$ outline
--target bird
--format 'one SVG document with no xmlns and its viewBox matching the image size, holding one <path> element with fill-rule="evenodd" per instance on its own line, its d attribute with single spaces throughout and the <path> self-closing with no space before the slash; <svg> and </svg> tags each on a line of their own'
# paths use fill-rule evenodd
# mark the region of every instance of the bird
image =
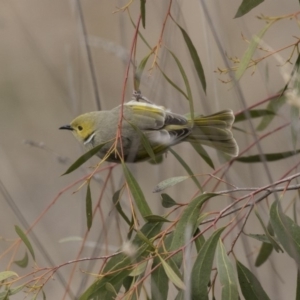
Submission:
<svg viewBox="0 0 300 300">
<path fill-rule="evenodd" d="M 145 145 L 145 139 L 155 157 L 159 157 L 171 147 L 177 144 L 184 142 L 209 146 L 222 152 L 231 157 L 237 157 L 239 150 L 238 145 L 232 134 L 231 129 L 235 118 L 232 110 L 228 109 L 206 116 L 196 115 L 192 118 L 188 115 L 181 115 L 170 111 L 164 107 L 154 104 L 145 97 L 139 95 L 134 97 L 129 101 L 110 110 L 95 111 L 86 113 L 78 116 L 69 124 L 60 127 L 61 130 L 70 130 L 78 141 L 82 144 L 89 150 L 103 143 L 103 147 L 97 152 L 97 156 L 107 161 L 119 163 L 123 161 L 130 162 L 138 162 L 152 159 L 151 154 Z M 120 138 L 116 138 L 118 129 L 120 133 Z"/>
</svg>

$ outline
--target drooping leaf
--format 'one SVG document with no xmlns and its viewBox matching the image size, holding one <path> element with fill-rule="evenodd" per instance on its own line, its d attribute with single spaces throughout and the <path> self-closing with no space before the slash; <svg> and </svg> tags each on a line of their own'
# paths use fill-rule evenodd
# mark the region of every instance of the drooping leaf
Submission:
<svg viewBox="0 0 300 300">
<path fill-rule="evenodd" d="M 270 300 L 270 299 L 264 290 L 259 281 L 254 275 L 251 271 L 238 261 L 236 261 L 236 266 L 238 274 L 238 278 L 240 286 L 242 293 L 245 298 L 245 300 Z"/>
<path fill-rule="evenodd" d="M 251 60 L 256 49 L 259 44 L 260 41 L 266 32 L 275 21 L 270 21 L 270 22 L 266 24 L 264 28 L 256 35 L 251 39 L 250 44 L 248 48 L 242 58 L 236 72 L 236 80 L 238 80 L 241 78 L 248 67 Z"/>
<path fill-rule="evenodd" d="M 175 206 L 173 205 L 177 205 L 177 202 L 171 198 L 168 194 L 163 193 L 161 194 L 162 202 L 162 206 L 166 208 L 169 208 Z"/>
<path fill-rule="evenodd" d="M 0 272 L 0 282 L 5 280 L 9 278 L 14 276 L 19 277 L 17 273 L 12 271 L 2 271 L 4 272 Z"/>
<path fill-rule="evenodd" d="M 28 260 L 29 261 L 27 252 L 25 250 L 25 254 L 24 257 L 20 260 L 14 261 L 15 264 L 22 268 L 26 268 L 28 264 Z"/>
<path fill-rule="evenodd" d="M 136 70 L 135 75 L 135 79 L 134 86 L 136 91 L 138 91 L 140 86 L 141 78 L 145 67 L 149 58 L 152 54 L 152 50 L 147 56 L 142 59 L 139 65 Z"/>
<path fill-rule="evenodd" d="M 3 300 L 7 300 L 11 298 L 8 298 L 9 296 L 14 295 L 18 293 L 24 289 L 25 289 L 26 285 L 26 284 L 22 285 L 21 285 L 14 288 L 10 288 L 10 289 L 0 293 L 0 299 Z"/>
<path fill-rule="evenodd" d="M 246 14 L 254 8 L 263 2 L 265 0 L 243 0 L 241 4 L 238 9 L 234 18 L 237 18 L 242 16 Z"/>
<path fill-rule="evenodd" d="M 178 271 L 176 275 L 176 273 L 170 265 L 159 255 L 158 256 L 161 262 L 166 274 L 172 283 L 180 289 L 185 289 L 185 286 L 182 280 L 178 275 Z M 175 265 L 176 267 L 176 264 Z"/>
<path fill-rule="evenodd" d="M 250 118 L 257 118 L 265 116 L 275 116 L 276 114 L 274 111 L 266 109 L 254 109 L 249 111 L 248 111 Z M 235 123 L 247 120 L 247 115 L 244 113 L 242 112 L 236 115 L 235 116 Z"/>
<path fill-rule="evenodd" d="M 192 41 L 187 33 L 178 23 L 174 21 L 181 31 L 182 34 L 187 46 L 194 64 L 197 74 L 203 89 L 206 94 L 206 81 L 204 71 L 202 65 L 196 49 Z"/>
<path fill-rule="evenodd" d="M 270 212 L 270 221 L 277 237 L 281 244 L 285 250 L 296 262 L 300 267 L 300 227 L 290 218 L 283 213 L 280 202 L 275 200 L 271 207 Z"/>
<path fill-rule="evenodd" d="M 267 128 L 267 127 L 271 122 L 274 118 L 280 108 L 286 103 L 286 99 L 285 95 L 280 95 L 270 101 L 267 106 L 266 110 L 274 112 L 274 115 L 266 115 L 264 116 L 259 124 L 256 129 L 259 131 L 261 131 Z"/>
<path fill-rule="evenodd" d="M 264 156 L 265 160 L 270 162 L 279 160 L 283 159 L 296 155 L 300 153 L 300 149 L 299 149 L 295 151 L 289 151 L 277 153 L 268 153 L 264 154 Z M 236 158 L 236 161 L 244 163 L 254 163 L 261 162 L 261 160 L 260 155 L 252 155 L 250 156 L 245 156 Z"/>
<path fill-rule="evenodd" d="M 33 248 L 27 236 L 22 230 L 19 226 L 16 225 L 15 228 L 15 230 L 18 235 L 24 243 L 27 248 L 29 251 L 34 261 L 35 261 L 35 256 Z"/>
<path fill-rule="evenodd" d="M 131 123 L 128 123 L 132 126 L 139 136 L 143 146 L 147 153 L 151 159 L 151 160 L 156 161 L 156 157 L 154 153 L 153 149 L 148 139 L 142 131 L 135 125 Z"/>
<path fill-rule="evenodd" d="M 141 16 L 143 28 L 145 28 L 146 20 L 146 0 L 140 0 L 140 6 Z"/>
<path fill-rule="evenodd" d="M 300 272 L 298 268 L 297 275 L 297 279 L 296 294 L 296 298 L 294 299 L 299 300 L 300 300 Z"/>
<path fill-rule="evenodd" d="M 102 271 L 103 276 L 94 282 L 81 296 L 78 300 L 105 299 L 115 299 L 115 293 L 108 291 L 105 286 L 107 282 L 111 284 L 114 288 L 115 292 L 118 293 L 123 283 L 124 279 L 128 277 L 132 270 L 132 263 L 136 263 L 141 261 L 148 256 L 149 245 L 142 240 L 141 241 L 140 235 L 137 234 L 132 242 L 132 250 L 135 252 L 130 256 L 128 256 L 123 252 L 116 255 L 112 257 L 107 262 L 105 266 Z M 141 228 L 140 232 L 149 240 L 155 236 L 159 233 L 162 225 L 162 223 L 147 223 Z"/>
<path fill-rule="evenodd" d="M 191 177 L 191 178 L 199 189 L 201 190 L 199 191 L 203 191 L 201 186 L 199 182 L 196 177 L 195 177 L 193 172 L 189 166 L 187 164 L 174 150 L 170 148 L 169 150 L 175 157 L 180 163 L 187 172 Z"/>
<path fill-rule="evenodd" d="M 238 300 L 239 298 L 237 282 L 236 277 L 233 266 L 227 255 L 226 249 L 225 248 L 221 240 L 220 238 L 217 247 L 216 254 L 217 268 L 222 288 L 222 300 Z"/>
<path fill-rule="evenodd" d="M 138 266 L 134 268 L 129 275 L 129 276 L 133 277 L 138 276 L 144 272 L 148 264 L 148 261 L 142 261 L 141 263 L 137 265 Z"/>
<path fill-rule="evenodd" d="M 122 187 L 121 189 L 115 192 L 112 199 L 115 206 L 117 210 L 122 217 L 129 226 L 131 226 L 131 223 L 129 219 L 125 213 L 124 212 L 121 206 L 120 201 L 120 195 L 122 191 Z"/>
<path fill-rule="evenodd" d="M 169 220 L 159 215 L 147 215 L 149 216 L 145 216 L 145 220 L 147 220 L 149 222 L 170 222 Z"/>
<path fill-rule="evenodd" d="M 198 254 L 191 273 L 191 293 L 192 299 L 208 300 L 208 290 L 207 288 L 210 280 L 210 276 L 213 263 L 214 256 L 218 241 L 222 232 L 223 232 L 224 228 L 220 228 L 214 232 L 211 236 L 204 244 Z"/>
<path fill-rule="evenodd" d="M 87 227 L 88 231 L 89 231 L 92 225 L 93 218 L 92 205 L 92 201 L 90 188 L 90 184 L 88 183 L 87 187 L 86 198 L 86 209 Z"/>
<path fill-rule="evenodd" d="M 195 150 L 209 166 L 213 169 L 215 169 L 213 162 L 206 150 L 204 149 L 200 143 L 190 143 L 193 147 Z"/>
<path fill-rule="evenodd" d="M 271 254 L 273 250 L 273 245 L 269 243 L 262 243 L 260 250 L 255 262 L 255 266 L 258 267 L 262 265 L 269 257 Z"/>
<path fill-rule="evenodd" d="M 203 234 L 199 236 L 194 240 L 196 241 L 194 241 L 196 248 L 198 254 L 204 244 L 205 243 L 205 239 L 203 235 Z M 197 228 L 194 234 L 194 236 L 198 235 L 200 232 L 199 228 Z"/>
<path fill-rule="evenodd" d="M 176 177 L 172 177 L 165 180 L 161 182 L 154 188 L 153 192 L 155 193 L 160 192 L 164 190 L 169 187 L 173 186 L 191 177 L 187 176 L 178 176 Z"/>
<path fill-rule="evenodd" d="M 143 218 L 148 215 L 152 215 L 152 212 L 150 208 L 138 183 L 130 171 L 125 163 L 123 161 L 122 165 L 124 174 L 128 185 L 132 195 L 134 199 L 138 209 L 140 212 Z"/>
<path fill-rule="evenodd" d="M 295 106 L 291 106 L 291 132 L 293 147 L 293 149 L 296 149 L 297 142 L 299 131 L 299 108 Z"/>
<path fill-rule="evenodd" d="M 88 160 L 99 152 L 100 150 L 106 143 L 103 143 L 93 148 L 84 154 L 80 157 L 68 168 L 66 172 L 61 175 L 65 175 L 68 174 L 72 172 L 78 168 Z"/>
<path fill-rule="evenodd" d="M 175 61 L 178 67 L 184 81 L 186 87 L 188 98 L 190 109 L 191 119 L 192 123 L 194 120 L 194 107 L 192 94 L 189 82 L 186 74 L 182 66 L 182 65 L 179 60 L 173 52 L 169 50 L 170 55 L 171 54 Z"/>
</svg>

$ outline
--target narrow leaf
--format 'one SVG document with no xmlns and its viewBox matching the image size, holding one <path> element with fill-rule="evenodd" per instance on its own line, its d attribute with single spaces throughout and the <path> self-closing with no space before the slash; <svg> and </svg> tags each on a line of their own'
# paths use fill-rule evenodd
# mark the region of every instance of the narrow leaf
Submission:
<svg viewBox="0 0 300 300">
<path fill-rule="evenodd" d="M 185 289 L 185 286 L 183 282 L 179 277 L 173 270 L 167 262 L 159 255 L 158 255 L 164 269 L 166 274 L 172 283 L 180 289 Z"/>
<path fill-rule="evenodd" d="M 209 166 L 213 169 L 215 169 L 213 162 L 206 150 L 204 149 L 200 143 L 191 143 L 191 144 L 195 150 Z"/>
<path fill-rule="evenodd" d="M 198 254 L 204 244 L 205 243 L 205 239 L 203 235 L 203 234 L 199 236 L 195 239 L 194 243 L 195 241 L 195 244 L 196 248 Z M 197 228 L 194 234 L 194 236 L 198 235 L 200 232 L 199 228 Z"/>
<path fill-rule="evenodd" d="M 29 251 L 34 261 L 35 261 L 35 256 L 33 248 L 27 236 L 26 235 L 19 226 L 16 225 L 15 228 L 15 230 L 18 235 L 24 243 Z"/>
<path fill-rule="evenodd" d="M 186 74 L 179 60 L 173 52 L 169 50 L 169 52 L 173 57 L 178 67 L 184 81 L 186 87 L 190 109 L 191 119 L 193 123 L 194 117 L 194 107 L 192 94 L 189 82 Z"/>
<path fill-rule="evenodd" d="M 222 300 L 238 300 L 239 298 L 237 282 L 233 266 L 227 255 L 226 249 L 225 248 L 221 240 L 220 238 L 217 247 L 216 255 L 217 261 L 217 268 L 222 288 Z"/>
<path fill-rule="evenodd" d="M 175 206 L 173 205 L 177 205 L 177 202 L 172 199 L 168 194 L 163 193 L 161 194 L 162 202 L 162 206 L 166 208 L 169 208 Z"/>
<path fill-rule="evenodd" d="M 240 17 L 244 15 L 263 2 L 265 0 L 243 0 L 237 11 L 237 12 L 234 18 L 236 18 Z"/>
<path fill-rule="evenodd" d="M 296 263 L 300 266 L 300 227 L 290 218 L 283 213 L 280 202 L 274 201 L 271 207 L 270 212 L 270 221 L 277 237 L 283 247 L 290 256 L 295 259 Z"/>
<path fill-rule="evenodd" d="M 154 223 L 157 222 L 170 222 L 169 220 L 159 215 L 147 215 L 149 216 L 145 216 L 145 220 L 148 220 L 146 221 Z"/>
<path fill-rule="evenodd" d="M 286 102 L 286 97 L 283 95 L 281 95 L 271 100 L 268 104 L 266 110 L 275 112 L 274 113 L 274 115 L 265 115 L 262 119 L 260 123 L 257 127 L 257 131 L 261 131 L 267 128 L 267 127 L 271 122 L 274 118 L 278 111 Z M 286 87 L 287 89 L 287 84 Z"/>
<path fill-rule="evenodd" d="M 136 91 L 140 90 L 139 89 L 141 78 L 145 67 L 149 58 L 152 54 L 152 50 L 147 56 L 142 59 L 139 65 L 136 70 L 135 75 L 135 84 L 134 86 Z"/>
<path fill-rule="evenodd" d="M 162 265 L 159 265 L 151 274 L 151 292 L 152 300 L 164 300 L 168 298 L 168 290 L 169 280 L 167 275 Z M 159 257 L 156 256 L 153 261 L 152 268 L 153 269 L 158 265 L 161 263 Z"/>
<path fill-rule="evenodd" d="M 265 160 L 271 162 L 271 161 L 275 161 L 287 158 L 295 155 L 300 153 L 300 149 L 299 149 L 295 151 L 289 151 L 285 152 L 264 154 L 264 156 Z M 261 159 L 259 155 L 251 155 L 253 156 L 248 156 L 240 157 L 236 158 L 236 161 L 244 163 L 254 163 L 261 162 Z"/>
<path fill-rule="evenodd" d="M 236 265 L 237 269 L 239 282 L 242 292 L 242 293 L 245 298 L 245 300 L 270 300 L 270 299 L 262 287 L 258 279 L 252 274 L 250 270 L 243 265 L 238 261 L 236 261 Z"/>
<path fill-rule="evenodd" d="M 4 272 L 0 272 L 0 282 L 5 280 L 9 278 L 14 276 L 19 277 L 18 274 L 12 271 L 2 271 Z"/>
<path fill-rule="evenodd" d="M 210 276 L 213 263 L 214 256 L 218 241 L 222 232 L 223 232 L 224 228 L 220 228 L 214 232 L 211 236 L 204 244 L 198 254 L 191 273 L 191 287 L 192 299 L 208 300 L 208 292 L 207 288 L 210 280 Z"/>
<path fill-rule="evenodd" d="M 269 257 L 271 254 L 273 250 L 273 245 L 268 243 L 263 243 L 261 246 L 260 250 L 255 262 L 255 266 L 258 267 L 262 265 Z"/>
<path fill-rule="evenodd" d="M 112 199 L 115 206 L 117 210 L 122 217 L 129 226 L 131 226 L 131 223 L 129 219 L 125 213 L 124 212 L 121 206 L 120 201 L 120 196 L 122 189 L 119 190 L 114 193 L 114 194 Z"/>
<path fill-rule="evenodd" d="M 195 177 L 193 172 L 189 166 L 187 164 L 174 150 L 170 148 L 169 150 L 175 157 L 187 172 L 191 177 L 191 178 L 199 189 L 202 191 L 203 191 L 201 186 L 199 182 L 196 177 Z"/>
<path fill-rule="evenodd" d="M 177 177 L 172 177 L 165 180 L 161 182 L 155 187 L 153 191 L 154 193 L 163 191 L 164 190 L 169 187 L 173 186 L 191 177 L 187 176 L 179 176 Z"/>
<path fill-rule="evenodd" d="M 139 263 L 137 267 L 133 269 L 129 275 L 129 276 L 133 277 L 138 276 L 144 272 L 147 266 L 148 262 L 149 261 L 144 261 L 140 263 L 140 265 Z"/>
<path fill-rule="evenodd" d="M 180 29 L 187 46 L 194 64 L 197 74 L 203 89 L 206 94 L 206 81 L 204 71 L 199 57 L 196 49 L 190 38 L 187 33 L 179 24 L 175 22 L 176 24 L 179 28 Z"/>
<path fill-rule="evenodd" d="M 156 161 L 156 157 L 154 153 L 153 149 L 148 139 L 145 135 L 138 127 L 131 123 L 129 123 L 134 129 L 138 134 L 140 138 L 144 148 L 148 154 L 150 156 L 151 160 Z"/>
<path fill-rule="evenodd" d="M 84 154 L 80 157 L 68 168 L 66 172 L 61 175 L 64 175 L 68 174 L 72 172 L 78 168 L 93 156 L 99 152 L 99 150 L 107 143 L 103 143 L 93 148 Z"/>
<path fill-rule="evenodd" d="M 294 106 L 291 106 L 291 132 L 293 147 L 293 149 L 296 149 L 297 142 L 299 130 L 299 108 Z"/>
<path fill-rule="evenodd" d="M 136 180 L 130 171 L 125 163 L 122 163 L 123 171 L 128 185 L 132 195 L 139 210 L 143 218 L 148 215 L 152 215 L 152 212 L 147 202 L 141 189 Z"/>
<path fill-rule="evenodd" d="M 296 300 L 300 300 L 300 272 L 298 268 L 297 273 L 297 280 L 296 295 Z"/>
<path fill-rule="evenodd" d="M 28 264 L 28 260 L 29 261 L 27 252 L 25 250 L 25 254 L 24 256 L 21 260 L 15 261 L 14 262 L 15 264 L 22 268 L 26 268 Z"/>
<path fill-rule="evenodd" d="M 248 111 L 250 118 L 257 118 L 267 116 L 275 116 L 276 114 L 274 111 L 266 109 L 258 109 L 254 110 L 255 109 Z M 243 112 L 242 112 L 235 115 L 235 123 L 247 120 L 247 115 Z"/>
<path fill-rule="evenodd" d="M 192 235 L 196 229 L 197 221 L 201 207 L 207 200 L 217 195 L 212 193 L 206 193 L 208 194 L 203 194 L 197 197 L 190 202 L 183 212 L 181 217 L 175 228 L 173 238 L 170 247 L 169 251 L 173 251 L 183 246 L 186 242 L 186 232 L 190 226 Z M 182 261 L 182 255 L 183 254 L 179 253 L 173 256 L 174 262 L 179 266 Z"/>
<path fill-rule="evenodd" d="M 143 28 L 145 28 L 146 20 L 146 0 L 140 0 L 140 6 L 141 16 Z"/>
<path fill-rule="evenodd" d="M 86 210 L 87 226 L 87 227 L 89 231 L 92 225 L 93 218 L 92 209 L 92 201 L 90 188 L 90 184 L 87 185 L 86 202 Z"/>
<path fill-rule="evenodd" d="M 270 21 L 272 22 L 267 23 L 263 29 L 256 35 L 253 37 L 248 48 L 242 58 L 236 72 L 236 80 L 239 80 L 242 76 L 248 67 L 250 62 L 257 47 L 260 41 L 266 32 L 269 28 L 274 22 L 275 21 Z"/>
</svg>

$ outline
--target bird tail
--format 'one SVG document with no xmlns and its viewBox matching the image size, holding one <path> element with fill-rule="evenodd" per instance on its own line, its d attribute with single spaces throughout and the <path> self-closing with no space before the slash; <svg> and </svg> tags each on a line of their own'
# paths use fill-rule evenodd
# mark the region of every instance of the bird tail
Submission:
<svg viewBox="0 0 300 300">
<path fill-rule="evenodd" d="M 217 113 L 211 115 L 205 116 L 195 116 L 193 124 L 191 119 L 187 120 L 192 126 L 192 130 L 190 134 L 184 140 L 195 144 L 199 143 L 214 148 L 227 154 L 235 158 L 238 155 L 239 149 L 231 131 L 231 128 L 235 118 L 233 112 L 230 110 L 224 110 Z"/>
</svg>

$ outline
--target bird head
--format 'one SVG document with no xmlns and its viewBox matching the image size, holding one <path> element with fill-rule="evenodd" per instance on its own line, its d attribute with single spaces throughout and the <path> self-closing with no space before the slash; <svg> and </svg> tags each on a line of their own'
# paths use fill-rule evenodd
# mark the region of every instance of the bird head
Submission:
<svg viewBox="0 0 300 300">
<path fill-rule="evenodd" d="M 93 138 L 95 134 L 96 128 L 96 115 L 93 113 L 87 113 L 77 117 L 68 125 L 61 126 L 59 129 L 71 130 L 76 139 L 85 144 L 89 143 Z"/>
</svg>

